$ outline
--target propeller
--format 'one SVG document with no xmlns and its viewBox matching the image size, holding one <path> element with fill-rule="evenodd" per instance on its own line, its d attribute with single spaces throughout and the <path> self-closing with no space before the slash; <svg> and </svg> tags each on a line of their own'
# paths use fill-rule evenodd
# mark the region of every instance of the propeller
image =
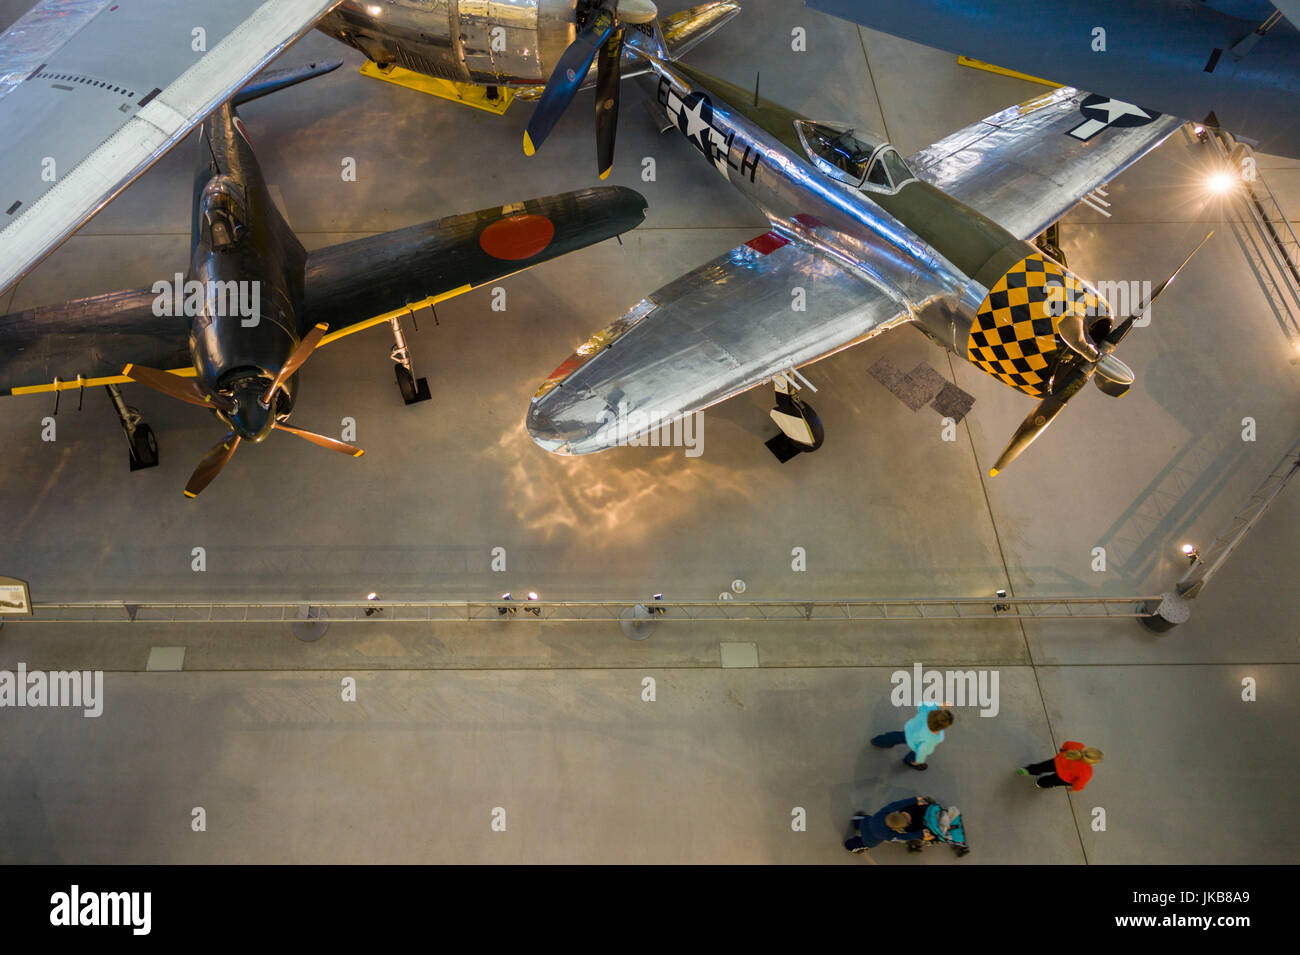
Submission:
<svg viewBox="0 0 1300 955">
<path fill-rule="evenodd" d="M 597 61 L 596 104 L 596 126 L 599 176 L 604 180 L 609 174 L 612 166 L 617 123 L 622 53 L 626 24 L 640 25 L 653 22 L 659 13 L 651 0 L 598 0 L 587 5 L 586 18 L 575 39 L 561 55 L 528 122 L 523 139 L 523 150 L 530 157 L 539 149 L 588 76 L 593 61 Z"/>
<path fill-rule="evenodd" d="M 990 476 L 995 476 L 1024 451 L 1053 421 L 1072 397 L 1079 392 L 1090 379 L 1106 394 L 1117 397 L 1126 393 L 1132 385 L 1133 375 L 1123 363 L 1113 356 L 1113 352 L 1160 295 L 1169 288 L 1182 270 L 1213 235 L 1212 230 L 1170 275 L 1152 293 L 1149 299 L 1134 313 L 1112 328 L 1098 344 L 1098 359 L 1089 360 L 1070 352 L 1048 384 L 1048 393 L 1023 421 L 991 469 Z"/>
<path fill-rule="evenodd" d="M 309 332 L 290 355 L 268 389 L 262 403 L 269 404 L 276 392 L 306 361 L 314 351 L 327 331 L 329 326 L 322 324 L 317 324 Z"/>
<path fill-rule="evenodd" d="M 279 420 L 275 412 L 276 393 L 302 366 L 313 353 L 327 332 L 327 326 L 319 323 L 298 343 L 267 388 L 265 374 L 251 374 L 232 381 L 222 389 L 232 393 L 208 394 L 196 380 L 156 369 L 134 365 L 124 366 L 122 375 L 162 393 L 194 405 L 213 409 L 232 430 L 203 457 L 191 476 L 183 493 L 193 499 L 210 484 L 226 465 L 244 438 L 259 442 L 274 430 L 284 431 L 324 448 L 359 457 L 365 453 L 362 449 L 330 437 L 290 426 Z"/>
<path fill-rule="evenodd" d="M 339 440 L 301 429 L 289 426 L 277 421 L 273 429 L 290 433 L 324 448 L 347 454 L 352 457 L 359 457 L 364 454 L 364 450 Z"/>
<path fill-rule="evenodd" d="M 129 364 L 122 369 L 123 376 L 169 396 L 197 406 L 232 411 L 233 403 L 227 396 L 207 394 L 196 380 L 153 368 Z"/>
<path fill-rule="evenodd" d="M 193 473 L 184 491 L 186 497 L 195 498 L 216 477 L 228 462 L 241 441 L 240 436 L 232 432 L 207 453 Z"/>
</svg>

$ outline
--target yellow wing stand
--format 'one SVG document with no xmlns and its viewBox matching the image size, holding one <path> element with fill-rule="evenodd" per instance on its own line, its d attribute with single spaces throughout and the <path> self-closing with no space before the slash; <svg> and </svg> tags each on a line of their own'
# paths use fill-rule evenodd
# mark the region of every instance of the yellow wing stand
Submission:
<svg viewBox="0 0 1300 955">
<path fill-rule="evenodd" d="M 1030 82 L 1053 88 L 1060 88 L 1063 85 L 1044 79 L 1017 72 L 966 56 L 958 55 L 958 61 L 960 65 Z"/>
<path fill-rule="evenodd" d="M 388 323 L 395 318 L 403 318 L 427 307 L 431 307 L 472 290 L 472 284 L 466 284 L 458 287 L 347 326 L 325 335 L 320 342 L 321 346 L 375 326 Z M 9 393 L 14 396 L 69 391 L 104 385 L 133 383 L 133 379 L 121 374 L 111 376 L 91 378 L 79 377 L 67 380 L 58 380 L 46 384 L 13 387 Z M 193 366 L 166 370 L 171 374 L 188 378 L 196 377 L 197 372 Z"/>
<path fill-rule="evenodd" d="M 74 379 L 60 380 L 47 384 L 28 386 L 18 386 L 11 389 L 10 394 L 14 396 L 69 391 L 104 385 L 132 383 L 132 379 L 120 374 L 106 377 L 87 378 L 79 376 Z M 197 373 L 193 366 L 176 369 L 169 369 L 170 373 L 182 377 L 195 377 Z"/>
<path fill-rule="evenodd" d="M 321 339 L 320 346 L 325 345 L 344 337 L 390 321 L 395 318 L 402 318 L 426 307 L 432 307 L 442 302 L 472 290 L 472 284 L 466 284 L 456 288 L 401 307 L 342 328 L 327 334 Z"/>
<path fill-rule="evenodd" d="M 465 84 L 433 77 L 395 66 L 383 69 L 372 61 L 368 61 L 359 69 L 362 75 L 387 82 L 405 88 L 435 96 L 470 107 L 501 115 L 507 110 L 515 94 L 505 86 L 495 87 L 497 93 L 494 99 L 488 97 L 488 87 L 471 84 Z"/>
</svg>

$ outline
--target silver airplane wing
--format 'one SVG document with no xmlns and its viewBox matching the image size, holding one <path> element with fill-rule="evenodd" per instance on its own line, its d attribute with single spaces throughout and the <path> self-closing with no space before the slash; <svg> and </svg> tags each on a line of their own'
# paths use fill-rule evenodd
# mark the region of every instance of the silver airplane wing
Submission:
<svg viewBox="0 0 1300 955">
<path fill-rule="evenodd" d="M 901 299 L 844 268 L 815 249 L 771 231 L 743 244 L 658 290 L 583 345 L 551 374 L 531 401 L 525 426 L 536 443 L 561 455 L 597 452 L 727 399 L 788 370 L 816 360 L 908 320 L 911 312 Z M 803 287 L 805 310 L 795 311 L 792 288 Z"/>
<path fill-rule="evenodd" d="M 44 0 L 0 36 L 0 190 L 0 291 L 7 289 L 230 96 L 339 1 L 328 0 Z"/>
<path fill-rule="evenodd" d="M 1109 181 L 1162 142 L 1184 121 L 1102 96 L 1065 87 L 1007 109 L 956 132 L 907 159 L 915 175 L 990 218 L 1023 240 L 1031 240 L 1096 188 Z"/>
</svg>

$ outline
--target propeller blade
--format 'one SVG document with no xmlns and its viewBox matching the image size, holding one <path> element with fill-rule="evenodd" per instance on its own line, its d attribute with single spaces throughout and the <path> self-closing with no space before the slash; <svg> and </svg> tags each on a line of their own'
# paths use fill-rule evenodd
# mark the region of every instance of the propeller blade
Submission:
<svg viewBox="0 0 1300 955">
<path fill-rule="evenodd" d="M 288 432 L 324 448 L 334 450 L 358 458 L 364 454 L 364 450 L 333 438 L 300 429 L 278 422 L 273 426 L 277 430 Z"/>
<path fill-rule="evenodd" d="M 132 364 L 128 364 L 122 369 L 122 374 L 130 379 L 176 399 L 201 407 L 232 410 L 234 403 L 223 395 L 207 395 L 195 379 L 186 378 L 161 370 Z"/>
<path fill-rule="evenodd" d="M 1154 290 L 1149 300 L 1133 315 L 1126 319 L 1118 325 L 1107 335 L 1105 342 L 1109 346 L 1108 351 L 1114 349 L 1132 329 L 1136 320 L 1142 316 L 1151 307 L 1154 302 L 1174 281 L 1182 270 L 1209 240 L 1215 234 L 1212 230 L 1192 251 L 1171 275 Z"/>
<path fill-rule="evenodd" d="M 306 361 L 314 351 L 327 331 L 329 326 L 322 324 L 317 324 L 308 333 L 290 355 L 269 388 L 263 400 L 263 405 L 269 405 L 279 387 L 293 375 Z"/>
<path fill-rule="evenodd" d="M 596 54 L 615 28 L 615 18 L 608 9 L 601 7 L 595 10 L 585 26 L 561 56 L 549 79 L 528 123 L 523 138 L 523 148 L 526 155 L 532 156 L 545 140 L 587 76 Z"/>
<path fill-rule="evenodd" d="M 606 179 L 612 168 L 617 127 L 621 74 L 621 59 L 624 28 L 620 25 L 609 36 L 600 49 L 597 70 L 596 103 L 596 125 L 599 179 Z"/>
<path fill-rule="evenodd" d="M 995 476 L 1024 451 L 1064 408 L 1067 400 L 1057 396 L 1049 395 L 1026 417 L 990 471 L 990 477 Z"/>
<path fill-rule="evenodd" d="M 193 473 L 184 491 L 186 497 L 194 498 L 208 486 L 228 462 L 240 443 L 241 438 L 232 432 L 206 454 Z"/>
<path fill-rule="evenodd" d="M 1017 457 L 1046 429 L 1074 395 L 1082 388 L 1089 378 L 1091 369 L 1085 366 L 1076 369 L 1054 392 L 1046 396 L 1024 420 L 991 469 L 990 476 L 995 476 Z"/>
</svg>

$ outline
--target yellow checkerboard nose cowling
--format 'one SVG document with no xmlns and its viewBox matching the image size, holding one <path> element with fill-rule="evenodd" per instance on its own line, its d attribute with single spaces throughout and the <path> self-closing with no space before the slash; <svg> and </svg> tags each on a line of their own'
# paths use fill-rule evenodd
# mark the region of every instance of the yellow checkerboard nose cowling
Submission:
<svg viewBox="0 0 1300 955">
<path fill-rule="evenodd" d="M 1052 365 L 1062 344 L 1056 334 L 1061 318 L 1071 313 L 1084 315 L 1086 328 L 1089 319 L 1104 315 L 1106 311 L 1099 298 L 1070 273 L 1041 254 L 1035 253 L 1023 259 L 998 280 L 980 306 L 970 331 L 967 358 L 988 374 L 1031 396 L 1043 396 Z"/>
</svg>

